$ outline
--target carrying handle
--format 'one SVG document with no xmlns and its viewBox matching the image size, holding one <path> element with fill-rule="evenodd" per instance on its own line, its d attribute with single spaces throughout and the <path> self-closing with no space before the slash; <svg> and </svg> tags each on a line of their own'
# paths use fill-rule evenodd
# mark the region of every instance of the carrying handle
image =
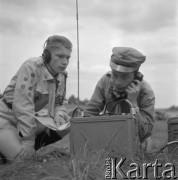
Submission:
<svg viewBox="0 0 178 180">
<path fill-rule="evenodd" d="M 130 108 L 130 113 L 134 115 L 136 114 L 136 112 L 135 108 L 134 108 L 132 103 L 127 99 L 122 99 L 118 101 L 117 102 L 112 109 L 118 105 L 120 103 L 124 101 L 127 102 Z M 103 111 L 103 116 L 106 112 L 106 110 L 109 104 L 115 101 L 116 100 L 111 100 L 113 101 L 109 101 L 106 105 Z"/>
<path fill-rule="evenodd" d="M 81 107 L 77 107 L 73 110 L 72 117 L 83 117 L 84 115 L 84 109 L 81 108 Z M 77 116 L 75 116 L 75 114 L 77 111 Z"/>
</svg>

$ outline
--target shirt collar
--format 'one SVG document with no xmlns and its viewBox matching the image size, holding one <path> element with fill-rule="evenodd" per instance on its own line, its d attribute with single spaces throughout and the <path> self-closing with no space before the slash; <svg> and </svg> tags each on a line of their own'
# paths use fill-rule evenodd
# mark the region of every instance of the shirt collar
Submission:
<svg viewBox="0 0 178 180">
<path fill-rule="evenodd" d="M 44 70 L 44 80 L 48 81 L 49 80 L 53 80 L 54 78 L 45 65 L 46 64 L 43 64 Z"/>
<path fill-rule="evenodd" d="M 49 80 L 53 80 L 54 78 L 47 68 L 45 64 L 43 62 L 44 71 L 44 75 L 43 73 L 44 78 L 43 76 L 44 80 L 48 81 Z M 57 74 L 56 78 L 59 79 L 57 78 L 61 77 L 61 74 L 64 74 L 66 77 L 68 73 L 66 72 L 68 71 L 63 71 L 65 72 L 62 72 L 58 74 Z"/>
</svg>

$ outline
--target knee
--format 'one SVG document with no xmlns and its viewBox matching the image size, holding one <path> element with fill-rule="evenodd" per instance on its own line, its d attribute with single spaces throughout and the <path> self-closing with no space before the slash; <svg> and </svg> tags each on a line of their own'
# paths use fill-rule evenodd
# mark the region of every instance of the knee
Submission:
<svg viewBox="0 0 178 180">
<path fill-rule="evenodd" d="M 0 137 L 0 153 L 8 160 L 13 161 L 20 152 L 22 148 L 22 144 L 21 143 L 18 135 L 16 131 L 10 130 L 3 130 L 5 131 L 1 132 Z"/>
<path fill-rule="evenodd" d="M 11 149 L 4 147 L 0 148 L 0 152 L 7 160 L 11 162 L 15 161 L 18 155 L 19 154 L 20 154 L 22 147 L 20 146 L 17 147 L 13 149 Z"/>
</svg>

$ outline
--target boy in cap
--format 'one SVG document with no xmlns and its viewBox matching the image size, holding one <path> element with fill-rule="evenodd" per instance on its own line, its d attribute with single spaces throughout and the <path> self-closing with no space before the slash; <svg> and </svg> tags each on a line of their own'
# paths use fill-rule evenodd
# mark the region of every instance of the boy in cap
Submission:
<svg viewBox="0 0 178 180">
<path fill-rule="evenodd" d="M 68 121 L 65 95 L 66 91 L 66 82 L 67 74 L 66 69 L 68 65 L 72 50 L 72 44 L 69 39 L 63 36 L 54 35 L 49 37 L 44 44 L 44 50 L 42 56 L 28 59 L 28 60 L 24 62 L 18 71 L 11 80 L 4 92 L 1 100 L 0 101 L 0 152 L 6 159 L 11 160 L 22 159 L 33 156 L 35 154 L 35 150 L 39 149 L 42 145 L 46 145 L 52 143 L 61 139 L 68 131 L 60 135 L 54 131 L 50 130 L 44 125 L 43 125 L 36 120 L 36 117 L 49 117 L 59 126 L 67 121 Z"/>
<path fill-rule="evenodd" d="M 102 77 L 98 82 L 96 86 L 93 94 L 86 108 L 85 112 L 85 116 L 96 116 L 100 114 L 106 106 L 107 102 L 108 104 L 107 111 L 113 114 L 126 113 L 130 112 L 129 106 L 126 102 L 122 101 L 116 107 L 114 100 L 120 100 L 126 98 L 131 102 L 134 108 L 139 124 L 139 133 L 140 141 L 143 142 L 146 138 L 150 136 L 152 131 L 154 120 L 154 113 L 155 97 L 153 91 L 148 83 L 144 80 L 138 80 L 137 76 L 140 75 L 138 71 L 141 64 L 145 61 L 146 57 L 140 52 L 133 48 L 127 47 L 113 47 L 110 63 L 111 71 L 112 72 L 108 72 L 102 76 Z M 113 102 L 109 104 L 108 102 Z"/>
</svg>

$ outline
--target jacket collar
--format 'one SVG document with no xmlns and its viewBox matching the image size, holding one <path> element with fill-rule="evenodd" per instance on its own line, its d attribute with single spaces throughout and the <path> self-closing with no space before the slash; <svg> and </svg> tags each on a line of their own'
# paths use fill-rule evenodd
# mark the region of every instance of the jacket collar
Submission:
<svg viewBox="0 0 178 180">
<path fill-rule="evenodd" d="M 43 62 L 44 72 L 44 80 L 48 81 L 49 80 L 54 80 L 54 77 L 50 72 L 44 63 Z M 61 77 L 62 74 L 67 77 L 67 73 L 68 75 L 67 71 L 63 71 L 65 72 L 58 73 L 56 76 L 56 77 L 58 80 L 60 76 Z"/>
</svg>

